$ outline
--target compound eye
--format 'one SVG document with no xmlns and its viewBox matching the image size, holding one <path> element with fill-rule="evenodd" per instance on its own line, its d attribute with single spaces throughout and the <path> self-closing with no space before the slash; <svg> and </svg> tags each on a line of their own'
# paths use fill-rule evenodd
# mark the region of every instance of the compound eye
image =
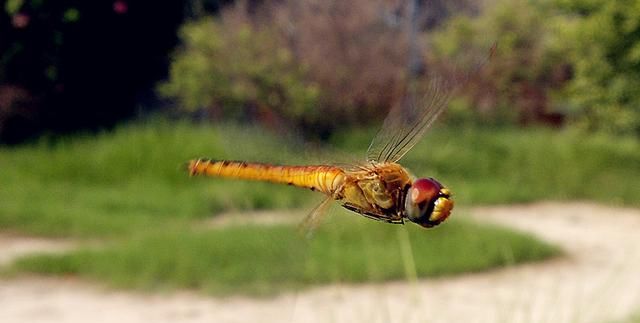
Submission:
<svg viewBox="0 0 640 323">
<path fill-rule="evenodd" d="M 416 180 L 413 184 L 410 197 L 413 203 L 418 204 L 418 205 L 435 199 L 438 195 L 443 185 L 432 179 L 423 179 L 425 178 Z"/>
</svg>

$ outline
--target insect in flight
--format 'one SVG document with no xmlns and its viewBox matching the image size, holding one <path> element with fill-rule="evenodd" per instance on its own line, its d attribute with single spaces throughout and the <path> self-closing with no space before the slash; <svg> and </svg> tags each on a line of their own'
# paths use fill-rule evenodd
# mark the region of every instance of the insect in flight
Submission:
<svg viewBox="0 0 640 323">
<path fill-rule="evenodd" d="M 452 92 L 467 80 L 470 73 L 463 81 L 438 77 L 431 78 L 426 87 L 423 99 L 419 104 L 410 104 L 398 105 L 391 109 L 381 129 L 374 138 L 368 149 L 366 162 L 359 165 L 346 167 L 325 165 L 303 166 L 280 166 L 240 161 L 200 159 L 191 160 L 188 165 L 190 175 L 202 175 L 238 179 L 264 181 L 291 185 L 309 189 L 323 193 L 327 196 L 305 219 L 307 226 L 312 227 L 317 224 L 324 210 L 331 200 L 336 200 L 345 208 L 372 219 L 402 225 L 406 219 L 426 228 L 434 227 L 446 220 L 450 215 L 454 205 L 451 191 L 434 178 L 416 178 L 397 162 L 417 143 L 447 106 Z M 477 72 L 485 62 L 476 65 L 472 72 Z M 490 56 L 494 53 L 496 47 L 494 43 Z"/>
</svg>

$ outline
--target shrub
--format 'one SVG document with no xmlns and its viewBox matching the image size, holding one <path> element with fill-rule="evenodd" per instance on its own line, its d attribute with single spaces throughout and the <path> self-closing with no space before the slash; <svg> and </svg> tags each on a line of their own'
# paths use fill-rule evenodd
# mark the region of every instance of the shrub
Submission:
<svg viewBox="0 0 640 323">
<path fill-rule="evenodd" d="M 633 0 L 607 1 L 581 0 L 557 0 L 555 4 L 573 18 L 573 23 L 567 31 L 565 38 L 571 51 L 571 60 L 575 69 L 575 77 L 568 88 L 567 96 L 578 125 L 587 130 L 602 130 L 615 133 L 631 133 L 640 134 L 640 70 L 640 2 Z"/>
<path fill-rule="evenodd" d="M 320 1 L 304 0 L 273 7 L 274 21 L 279 27 L 299 61 L 309 68 L 309 77 L 322 88 L 322 108 L 327 116 L 353 123 L 369 122 L 382 118 L 389 107 L 397 102 L 406 86 L 407 48 L 408 48 L 403 4 L 372 3 L 367 0 L 339 1 Z"/>
<path fill-rule="evenodd" d="M 460 16 L 452 18 L 445 27 L 432 34 L 431 65 L 447 65 L 448 57 L 458 57 L 459 64 L 476 64 L 487 56 L 489 45 L 497 41 L 497 48 L 489 63 L 475 75 L 473 81 L 468 83 L 465 90 L 465 100 L 454 101 L 454 116 L 466 115 L 474 119 L 479 117 L 500 122 L 517 122 L 525 124 L 533 122 L 551 122 L 556 123 L 562 120 L 554 112 L 551 102 L 552 89 L 562 84 L 569 78 L 567 62 L 562 55 L 562 48 L 554 32 L 556 27 L 562 22 L 561 17 L 550 17 L 545 10 L 529 1 L 518 0 L 516 1 L 497 1 L 481 15 L 477 17 Z M 469 114 L 468 109 L 474 112 Z"/>
<path fill-rule="evenodd" d="M 366 0 L 348 1 L 307 1 L 290 2 L 267 2 L 263 5 L 248 7 L 237 5 L 229 8 L 216 18 L 206 18 L 186 24 L 181 31 L 182 48 L 174 55 L 169 81 L 159 88 L 164 95 L 177 98 L 180 105 L 187 110 L 205 109 L 214 115 L 237 118 L 269 115 L 288 120 L 300 126 L 312 124 L 314 129 L 333 127 L 336 122 L 355 123 L 378 121 L 398 98 L 405 86 L 406 54 L 406 42 L 403 26 L 400 22 L 392 22 L 385 14 L 393 10 L 381 4 L 372 5 Z"/>
<path fill-rule="evenodd" d="M 287 48 L 280 45 L 277 34 L 272 29 L 255 27 L 242 16 L 228 14 L 220 19 L 206 18 L 185 24 L 181 31 L 182 48 L 176 53 L 170 69 L 170 81 L 161 85 L 160 90 L 163 95 L 177 98 L 182 108 L 193 111 L 203 107 L 232 118 L 240 118 L 246 114 L 266 118 L 273 113 L 280 117 L 291 119 L 313 116 L 319 89 L 312 83 L 304 80 L 305 68 L 293 60 L 293 56 Z"/>
</svg>

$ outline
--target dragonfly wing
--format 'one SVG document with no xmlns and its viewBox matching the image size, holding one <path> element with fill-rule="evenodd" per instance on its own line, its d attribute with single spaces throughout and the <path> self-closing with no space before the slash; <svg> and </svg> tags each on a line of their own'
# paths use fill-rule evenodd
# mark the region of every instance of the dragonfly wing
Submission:
<svg viewBox="0 0 640 323">
<path fill-rule="evenodd" d="M 408 99 L 392 108 L 385 120 L 383 126 L 371 143 L 367 152 L 367 160 L 371 162 L 396 162 L 404 156 L 421 138 L 440 114 L 445 110 L 453 92 L 467 83 L 472 76 L 478 73 L 490 58 L 494 55 L 497 45 L 494 43 L 489 52 L 488 57 L 480 60 L 472 60 L 471 68 L 460 76 L 457 72 L 447 76 L 443 75 L 436 75 L 432 76 L 423 91 L 424 94 L 421 101 L 417 104 L 415 95 L 410 95 Z"/>
<path fill-rule="evenodd" d="M 328 207 L 333 199 L 332 197 L 328 196 L 310 212 L 299 226 L 299 231 L 307 238 L 311 238 L 315 230 L 319 225 L 323 217 L 326 213 Z"/>
<path fill-rule="evenodd" d="M 375 162 L 395 162 L 402 158 L 421 138 L 427 130 L 447 106 L 453 89 L 456 83 L 441 77 L 433 77 L 429 82 L 425 91 L 426 92 L 421 103 L 416 105 L 415 99 L 410 98 L 401 104 L 394 106 L 386 118 L 382 128 L 375 137 L 369 147 L 367 154 L 367 160 Z"/>
</svg>

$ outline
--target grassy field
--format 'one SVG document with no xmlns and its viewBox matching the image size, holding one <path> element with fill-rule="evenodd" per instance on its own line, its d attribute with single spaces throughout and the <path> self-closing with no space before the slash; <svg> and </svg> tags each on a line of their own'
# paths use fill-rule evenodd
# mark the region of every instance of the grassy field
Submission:
<svg viewBox="0 0 640 323">
<path fill-rule="evenodd" d="M 189 179 L 183 166 L 188 159 L 201 156 L 221 158 L 239 158 L 301 161 L 297 154 L 287 152 L 281 143 L 256 129 L 243 129 L 236 127 L 194 127 L 185 123 L 176 126 L 154 121 L 154 124 L 123 127 L 114 133 L 59 141 L 52 145 L 43 142 L 33 146 L 0 150 L 0 206 L 0 227 L 36 234 L 56 236 L 103 237 L 126 234 L 144 228 L 162 226 L 178 226 L 194 219 L 208 217 L 218 212 L 234 209 L 286 208 L 299 207 L 309 203 L 310 193 L 288 187 L 272 186 L 267 184 Z"/>
<path fill-rule="evenodd" d="M 311 207 L 320 197 L 314 193 L 283 186 L 201 178 L 190 179 L 183 170 L 184 162 L 195 157 L 210 157 L 220 159 L 255 160 L 277 163 L 318 163 L 333 161 L 331 156 L 339 155 L 338 161 L 361 161 L 373 133 L 369 131 L 352 132 L 347 136 L 336 135 L 332 140 L 334 149 L 309 149 L 303 145 L 276 139 L 260 129 L 249 129 L 230 126 L 209 127 L 186 124 L 170 124 L 156 121 L 146 125 L 124 126 L 113 133 L 59 141 L 52 145 L 44 143 L 12 149 L 0 148 L 0 227 L 36 234 L 59 236 L 99 237 L 124 234 L 151 226 L 173 226 L 227 210 Z M 640 176 L 640 145 L 639 140 L 599 136 L 583 137 L 573 133 L 540 130 L 436 129 L 403 160 L 404 164 L 417 175 L 437 178 L 453 190 L 458 205 L 525 202 L 543 199 L 591 199 L 614 204 L 640 205 L 640 191 L 636 189 Z"/>
<path fill-rule="evenodd" d="M 149 123 L 124 126 L 110 133 L 0 149 L 0 230 L 47 236 L 72 237 L 99 241 L 103 248 L 81 250 L 58 256 L 36 256 L 20 260 L 12 270 L 43 273 L 80 275 L 106 281 L 117 286 L 149 288 L 190 287 L 217 293 L 240 291 L 267 293 L 278 289 L 337 281 L 372 281 L 482 270 L 497 266 L 544 258 L 557 253 L 554 248 L 526 236 L 495 228 L 462 221 L 453 221 L 435 230 L 426 231 L 410 226 L 400 227 L 376 223 L 339 210 L 309 243 L 294 233 L 295 225 L 253 226 L 218 229 L 193 227 L 222 212 L 258 209 L 312 208 L 321 198 L 317 193 L 285 186 L 187 177 L 183 163 L 194 157 L 262 161 L 276 163 L 312 163 L 361 161 L 373 131 L 355 131 L 332 137 L 332 146 L 319 148 L 271 136 L 261 129 L 232 126 L 201 126 L 155 120 Z M 640 145 L 637 139 L 600 136 L 583 137 L 576 133 L 531 129 L 440 128 L 433 131 L 402 162 L 417 175 L 437 178 L 453 189 L 458 206 L 492 203 L 526 202 L 541 199 L 591 199 L 615 204 L 640 205 L 640 191 L 634 189 L 640 179 Z M 411 243 L 402 240 L 408 229 Z"/>
<path fill-rule="evenodd" d="M 340 282 L 369 282 L 439 276 L 478 271 L 511 264 L 544 259 L 557 254 L 558 250 L 531 237 L 493 226 L 483 225 L 468 221 L 456 220 L 428 233 L 416 226 L 391 226 L 348 215 L 343 211 L 339 211 L 308 240 L 297 233 L 295 225 L 247 225 L 213 229 L 171 230 L 144 234 L 117 242 L 103 248 L 81 250 L 62 255 L 37 255 L 21 259 L 13 267 L 13 271 L 65 275 L 71 274 L 106 282 L 117 287 L 132 287 L 150 290 L 181 288 L 194 289 L 217 295 L 240 293 L 261 295 L 313 285 Z"/>
</svg>

